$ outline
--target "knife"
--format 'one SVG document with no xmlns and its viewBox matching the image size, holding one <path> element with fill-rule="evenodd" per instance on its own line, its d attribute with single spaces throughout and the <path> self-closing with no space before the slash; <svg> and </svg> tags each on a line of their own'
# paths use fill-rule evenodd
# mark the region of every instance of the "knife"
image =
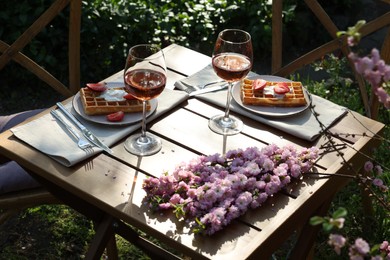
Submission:
<svg viewBox="0 0 390 260">
<path fill-rule="evenodd" d="M 89 130 L 74 117 L 60 102 L 57 102 L 56 104 L 61 111 L 80 129 L 82 133 L 91 143 L 109 153 L 113 153 L 113 151 L 106 145 L 101 141 L 100 141 L 98 137 L 97 137 Z"/>
<path fill-rule="evenodd" d="M 190 97 L 195 96 L 201 94 L 212 92 L 224 89 L 225 88 L 228 86 L 228 83 L 226 83 L 224 84 L 212 87 L 202 89 L 194 91 L 190 93 L 189 94 Z"/>
</svg>

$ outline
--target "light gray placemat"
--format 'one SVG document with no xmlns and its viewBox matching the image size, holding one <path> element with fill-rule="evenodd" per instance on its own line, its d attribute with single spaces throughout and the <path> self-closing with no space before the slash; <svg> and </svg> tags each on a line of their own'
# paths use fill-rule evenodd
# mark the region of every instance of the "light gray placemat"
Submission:
<svg viewBox="0 0 390 260">
<path fill-rule="evenodd" d="M 42 152 L 48 155 L 65 166 L 71 166 L 86 159 L 94 154 L 103 151 L 99 148 L 94 147 L 94 152 L 90 154 L 78 148 L 77 143 L 73 137 L 65 130 L 61 124 L 54 119 L 50 113 L 23 125 L 12 128 L 11 130 L 16 137 Z M 140 128 L 141 122 L 123 126 L 112 126 L 94 123 L 80 118 L 81 122 L 108 146 L 111 146 L 121 139 Z M 180 91 L 165 89 L 162 94 L 158 97 L 158 105 L 156 111 L 148 117 L 147 122 L 155 119 L 176 106 L 188 98 L 187 94 Z M 70 110 L 73 102 L 70 102 L 65 106 Z M 63 118 L 69 122 L 64 116 Z"/>
</svg>

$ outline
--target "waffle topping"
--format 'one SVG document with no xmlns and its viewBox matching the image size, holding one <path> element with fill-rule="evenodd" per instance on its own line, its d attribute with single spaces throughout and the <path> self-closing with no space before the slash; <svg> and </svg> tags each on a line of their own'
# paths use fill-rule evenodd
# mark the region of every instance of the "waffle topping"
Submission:
<svg viewBox="0 0 390 260">
<path fill-rule="evenodd" d="M 101 82 L 97 83 L 88 83 L 86 84 L 88 88 L 89 88 L 94 91 L 99 91 L 97 92 L 105 91 L 107 88 L 105 83 L 104 82 Z"/>
<path fill-rule="evenodd" d="M 276 82 L 266 81 L 262 79 L 251 80 L 249 79 L 244 79 L 241 83 L 241 87 L 240 91 L 242 103 L 246 105 L 268 106 L 291 107 L 297 107 L 306 105 L 306 100 L 304 94 L 303 88 L 301 82 Z"/>
</svg>

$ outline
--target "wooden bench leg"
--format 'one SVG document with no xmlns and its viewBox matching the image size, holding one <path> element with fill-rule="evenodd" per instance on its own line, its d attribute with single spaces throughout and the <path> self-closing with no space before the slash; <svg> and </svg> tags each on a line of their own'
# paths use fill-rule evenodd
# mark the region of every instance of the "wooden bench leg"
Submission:
<svg viewBox="0 0 390 260">
<path fill-rule="evenodd" d="M 109 240 L 108 244 L 106 246 L 106 252 L 109 260 L 115 260 L 119 259 L 118 254 L 117 246 L 115 236 L 115 234 L 113 234 Z"/>
<path fill-rule="evenodd" d="M 113 218 L 109 215 L 105 215 L 101 221 L 97 223 L 95 235 L 91 242 L 89 249 L 86 256 L 87 260 L 96 260 L 100 258 L 104 251 L 107 245 L 110 244 L 108 251 L 111 255 L 113 252 L 113 242 L 115 242 L 115 234 L 112 226 L 113 222 Z M 113 256 L 110 257 L 115 257 L 112 259 L 117 259 L 117 255 Z M 116 251 L 116 245 L 115 248 Z"/>
</svg>

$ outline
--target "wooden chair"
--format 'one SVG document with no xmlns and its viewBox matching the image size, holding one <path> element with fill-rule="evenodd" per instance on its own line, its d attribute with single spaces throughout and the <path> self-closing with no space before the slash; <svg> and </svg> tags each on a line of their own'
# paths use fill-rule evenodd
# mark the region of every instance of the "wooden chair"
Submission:
<svg viewBox="0 0 390 260">
<path fill-rule="evenodd" d="M 0 39 L 0 70 L 4 68 L 9 61 L 13 60 L 30 71 L 43 81 L 45 82 L 58 92 L 66 97 L 70 96 L 78 91 L 80 87 L 80 35 L 81 13 L 81 0 L 57 0 L 24 32 L 13 44 L 9 45 Z M 68 4 L 70 8 L 69 19 L 69 40 L 68 44 L 69 60 L 69 87 L 67 87 L 57 79 L 49 72 L 22 53 L 20 51 L 60 13 Z"/>
<path fill-rule="evenodd" d="M 283 0 L 272 0 L 272 74 L 280 76 L 286 76 L 305 66 L 338 49 L 342 51 L 346 57 L 351 51 L 347 44 L 346 36 L 338 38 L 336 34 L 339 30 L 329 16 L 321 6 L 317 0 L 305 0 L 306 4 L 315 15 L 333 39 L 330 41 L 303 55 L 288 64 L 283 65 L 282 51 L 283 47 L 282 30 L 282 14 Z M 369 100 L 364 80 L 355 70 L 353 64 L 350 63 L 352 69 L 355 75 L 356 80 L 359 85 L 361 96 L 367 116 L 368 116 L 376 120 L 378 111 L 378 103 L 376 98 Z M 365 24 L 360 31 L 363 37 L 390 25 L 390 11 L 381 16 Z M 389 30 L 382 46 L 381 54 L 389 59 L 390 45 L 390 31 Z M 381 0 L 387 3 L 390 2 L 387 0 Z"/>
<path fill-rule="evenodd" d="M 9 45 L 0 39 L 0 70 L 4 68 L 9 61 L 13 60 L 31 72 L 59 93 L 65 97 L 69 97 L 78 92 L 80 88 L 80 37 L 81 15 L 81 0 L 56 0 L 13 44 Z M 31 59 L 20 52 L 23 48 L 59 14 L 69 5 L 69 22 L 68 45 L 69 86 L 66 86 L 50 73 Z M 40 188 L 28 189 L 11 192 L 0 195 L 0 225 L 21 210 L 26 208 L 44 204 L 62 203 L 48 191 L 41 186 Z M 109 259 L 117 259 L 117 252 L 115 236 L 111 236 L 106 248 Z"/>
<path fill-rule="evenodd" d="M 81 14 L 81 0 L 55 0 L 51 6 L 13 43 L 10 45 L 0 39 L 0 70 L 4 68 L 10 60 L 13 60 L 34 74 L 40 79 L 65 97 L 69 97 L 80 89 L 80 36 Z M 60 13 L 69 5 L 69 34 L 68 38 L 69 70 L 69 86 L 67 87 L 57 79 L 49 72 L 21 52 L 22 49 Z M 60 203 L 53 195 L 43 188 L 36 188 L 11 192 L 0 195 L 0 225 L 11 216 L 25 208 L 43 204 Z"/>
</svg>

